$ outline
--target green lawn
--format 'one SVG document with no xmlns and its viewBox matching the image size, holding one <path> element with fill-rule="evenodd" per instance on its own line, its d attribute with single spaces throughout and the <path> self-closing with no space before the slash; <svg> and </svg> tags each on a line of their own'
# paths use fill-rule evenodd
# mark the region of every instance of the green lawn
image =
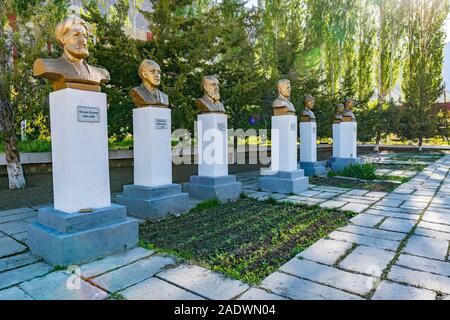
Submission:
<svg viewBox="0 0 450 320">
<path fill-rule="evenodd" d="M 211 200 L 190 212 L 179 217 L 173 217 L 161 222 L 147 222 L 140 226 L 140 237 L 142 246 L 162 252 L 174 254 L 185 259 L 190 262 L 252 284 L 257 284 L 299 253 L 337 228 L 346 225 L 354 213 L 276 202 L 272 200 L 261 202 L 243 197 L 238 202 L 222 204 Z"/>
</svg>

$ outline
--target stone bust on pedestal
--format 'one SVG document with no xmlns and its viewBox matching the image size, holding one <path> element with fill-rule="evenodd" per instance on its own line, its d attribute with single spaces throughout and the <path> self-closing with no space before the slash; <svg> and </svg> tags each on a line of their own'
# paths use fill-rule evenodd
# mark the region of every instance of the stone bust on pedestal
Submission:
<svg viewBox="0 0 450 320">
<path fill-rule="evenodd" d="M 345 101 L 344 106 L 344 110 L 342 114 L 342 121 L 345 122 L 356 122 L 356 118 L 353 113 L 353 110 L 354 100 L 350 98 L 347 98 Z"/>
<path fill-rule="evenodd" d="M 219 83 L 218 79 L 212 76 L 204 76 L 201 83 L 201 88 L 204 94 L 203 97 L 196 100 L 196 105 L 200 113 L 225 113 L 225 109 L 223 104 L 220 100 L 220 92 Z"/>
<path fill-rule="evenodd" d="M 132 89 L 129 95 L 132 97 L 133 101 L 138 108 L 147 107 L 151 106 L 152 107 L 165 108 L 169 108 L 169 99 L 167 95 L 158 89 L 161 81 L 161 70 L 159 66 L 155 61 L 151 60 L 144 60 L 141 64 L 139 68 L 138 73 L 142 81 L 141 85 Z"/>
<path fill-rule="evenodd" d="M 55 29 L 55 36 L 58 42 L 64 49 L 63 55 L 59 58 L 55 59 L 37 59 L 34 64 L 33 72 L 34 76 L 50 79 L 55 91 L 67 88 L 100 92 L 100 85 L 109 82 L 110 76 L 107 70 L 89 65 L 85 60 L 89 55 L 87 47 L 88 31 L 88 27 L 85 21 L 76 16 L 71 16 L 59 23 Z"/>
<path fill-rule="evenodd" d="M 316 118 L 312 110 L 313 110 L 315 101 L 315 98 L 311 95 L 309 94 L 305 96 L 304 103 L 304 109 L 301 114 L 301 122 L 316 122 Z"/>
<path fill-rule="evenodd" d="M 290 102 L 291 86 L 290 81 L 286 79 L 278 80 L 277 87 L 279 95 L 277 99 L 273 102 L 272 106 L 274 110 L 274 116 L 287 115 L 295 115 L 296 111 L 294 105 Z"/>
<path fill-rule="evenodd" d="M 342 116 L 342 115 L 344 111 L 344 105 L 342 104 L 338 104 L 335 109 L 334 122 L 334 124 L 339 124 L 343 121 Z"/>
</svg>

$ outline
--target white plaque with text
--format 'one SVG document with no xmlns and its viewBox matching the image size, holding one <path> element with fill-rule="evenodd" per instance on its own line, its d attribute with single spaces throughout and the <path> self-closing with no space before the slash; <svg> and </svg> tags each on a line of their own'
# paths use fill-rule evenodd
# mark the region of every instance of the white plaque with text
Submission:
<svg viewBox="0 0 450 320">
<path fill-rule="evenodd" d="M 78 115 L 78 122 L 93 122 L 97 123 L 100 122 L 100 112 L 99 108 L 89 107 L 79 106 L 77 107 Z"/>
<path fill-rule="evenodd" d="M 162 130 L 164 130 L 168 128 L 167 121 L 166 119 L 155 119 L 155 129 Z"/>
</svg>

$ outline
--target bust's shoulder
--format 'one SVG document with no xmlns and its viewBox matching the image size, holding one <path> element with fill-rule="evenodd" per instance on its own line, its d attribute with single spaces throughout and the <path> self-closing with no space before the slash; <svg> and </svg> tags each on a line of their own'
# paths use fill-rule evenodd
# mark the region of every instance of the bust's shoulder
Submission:
<svg viewBox="0 0 450 320">
<path fill-rule="evenodd" d="M 49 59 L 45 59 L 41 58 L 37 59 L 34 63 L 33 72 L 34 76 L 44 76 L 50 78 L 56 78 L 64 75 L 64 70 L 67 64 L 67 62 L 64 58 L 60 57 L 61 58 Z"/>
<path fill-rule="evenodd" d="M 210 111 L 210 105 L 208 101 L 203 97 L 196 99 L 195 105 L 202 111 Z"/>
<path fill-rule="evenodd" d="M 289 107 L 288 102 L 287 100 L 279 98 L 278 98 L 272 102 L 274 103 L 272 104 L 273 108 L 288 107 Z"/>
<path fill-rule="evenodd" d="M 131 89 L 130 94 L 131 97 L 136 106 L 142 106 L 146 105 L 146 101 L 144 97 L 145 93 L 144 90 L 146 89 L 141 87 L 143 86 L 139 86 Z"/>
<path fill-rule="evenodd" d="M 89 67 L 100 80 L 101 83 L 105 83 L 110 81 L 110 75 L 108 70 L 103 68 L 90 65 L 89 66 Z"/>
</svg>

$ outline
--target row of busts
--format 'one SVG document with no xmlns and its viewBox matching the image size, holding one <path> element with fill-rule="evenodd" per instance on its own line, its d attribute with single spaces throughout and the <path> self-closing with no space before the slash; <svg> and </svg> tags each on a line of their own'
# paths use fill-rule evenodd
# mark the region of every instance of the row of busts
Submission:
<svg viewBox="0 0 450 320">
<path fill-rule="evenodd" d="M 37 59 L 34 65 L 34 76 L 46 78 L 52 81 L 54 90 L 69 88 L 90 91 L 100 91 L 100 85 L 109 82 L 110 76 L 107 70 L 89 65 L 85 60 L 89 55 L 87 46 L 88 32 L 88 26 L 85 21 L 76 16 L 70 16 L 55 27 L 55 38 L 63 49 L 63 56 L 57 59 Z M 138 73 L 142 81 L 141 85 L 132 89 L 130 94 L 137 107 L 155 107 L 166 108 L 170 107 L 169 99 L 167 95 L 158 89 L 161 81 L 161 70 L 158 64 L 154 61 L 146 59 L 139 66 Z M 220 100 L 219 80 L 212 76 L 204 76 L 201 83 L 201 88 L 204 95 L 196 101 L 196 106 L 201 113 L 225 113 L 224 105 Z M 288 79 L 277 81 L 278 97 L 273 103 L 274 115 L 276 116 L 297 114 L 295 108 L 290 101 L 291 85 Z M 345 103 L 337 106 L 334 121 L 335 123 L 356 121 L 353 111 L 353 99 L 346 99 Z M 304 109 L 301 114 L 301 122 L 315 122 L 316 118 L 313 112 L 315 98 L 311 95 L 306 95 L 304 101 Z"/>
<path fill-rule="evenodd" d="M 289 115 L 296 115 L 296 109 L 290 100 L 291 90 L 290 80 L 284 79 L 277 82 L 278 98 L 273 102 L 274 116 Z M 336 106 L 334 118 L 334 123 L 349 122 L 356 122 L 356 119 L 353 113 L 354 100 L 348 97 L 343 104 L 339 104 Z M 316 122 L 316 118 L 313 111 L 315 102 L 315 99 L 312 95 L 308 94 L 304 97 L 304 108 L 301 114 L 301 122 Z"/>
</svg>

